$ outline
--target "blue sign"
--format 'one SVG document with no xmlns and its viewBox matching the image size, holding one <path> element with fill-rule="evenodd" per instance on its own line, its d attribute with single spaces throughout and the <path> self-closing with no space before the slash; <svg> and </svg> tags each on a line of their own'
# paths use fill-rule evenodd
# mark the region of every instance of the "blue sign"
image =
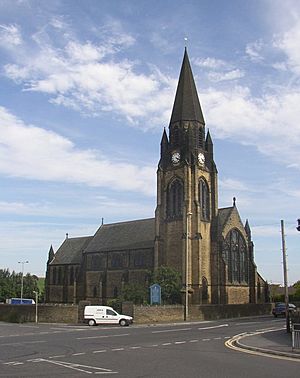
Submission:
<svg viewBox="0 0 300 378">
<path fill-rule="evenodd" d="M 161 286 L 158 284 L 154 284 L 150 286 L 150 304 L 161 304 Z"/>
</svg>

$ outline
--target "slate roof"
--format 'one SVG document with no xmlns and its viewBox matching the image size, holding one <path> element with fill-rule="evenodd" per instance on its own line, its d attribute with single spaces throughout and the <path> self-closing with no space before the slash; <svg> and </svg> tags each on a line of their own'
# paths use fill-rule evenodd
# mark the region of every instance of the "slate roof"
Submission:
<svg viewBox="0 0 300 378">
<path fill-rule="evenodd" d="M 174 122 L 181 121 L 198 121 L 204 125 L 205 124 L 196 88 L 188 56 L 186 49 L 185 51 L 176 93 L 171 117 L 170 124 Z"/>
<path fill-rule="evenodd" d="M 218 221 L 219 229 L 222 230 L 233 209 L 235 207 L 231 206 L 233 207 L 222 208 L 218 209 Z"/>
<path fill-rule="evenodd" d="M 151 219 L 146 219 L 102 225 L 97 231 L 94 237 L 85 250 L 85 252 L 93 252 L 108 251 L 129 249 L 148 248 L 154 248 L 155 230 L 155 218 L 149 218 Z"/>
<path fill-rule="evenodd" d="M 80 264 L 83 250 L 86 248 L 89 243 L 93 238 L 93 236 L 86 236 L 88 237 L 66 238 L 55 254 L 54 258 L 51 262 L 50 265 L 67 264 Z"/>
</svg>

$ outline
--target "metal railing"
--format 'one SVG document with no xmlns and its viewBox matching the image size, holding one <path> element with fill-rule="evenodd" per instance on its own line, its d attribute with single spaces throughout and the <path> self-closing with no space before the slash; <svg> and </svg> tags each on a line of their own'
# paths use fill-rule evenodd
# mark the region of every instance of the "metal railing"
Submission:
<svg viewBox="0 0 300 378">
<path fill-rule="evenodd" d="M 292 347 L 293 351 L 299 351 L 300 353 L 300 323 L 293 323 L 292 328 Z"/>
</svg>

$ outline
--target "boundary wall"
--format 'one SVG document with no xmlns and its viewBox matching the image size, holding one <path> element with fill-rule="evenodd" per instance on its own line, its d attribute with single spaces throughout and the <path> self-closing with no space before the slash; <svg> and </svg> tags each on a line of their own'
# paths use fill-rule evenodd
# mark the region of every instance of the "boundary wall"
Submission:
<svg viewBox="0 0 300 378">
<path fill-rule="evenodd" d="M 243 317 L 247 316 L 270 315 L 273 305 L 269 304 L 232 304 L 230 305 L 191 305 L 189 308 L 189 320 L 194 321 L 211 320 Z M 122 313 L 128 315 L 133 316 L 135 323 L 144 324 L 184 321 L 184 305 L 140 306 L 134 305 L 129 302 L 122 303 Z M 75 324 L 83 322 L 83 314 L 84 306 L 90 304 L 87 300 L 79 303 L 79 305 L 59 304 L 38 304 L 38 323 L 70 323 Z M 35 322 L 35 315 L 36 305 L 20 305 L 0 304 L 0 321 L 18 323 L 31 322 Z"/>
</svg>

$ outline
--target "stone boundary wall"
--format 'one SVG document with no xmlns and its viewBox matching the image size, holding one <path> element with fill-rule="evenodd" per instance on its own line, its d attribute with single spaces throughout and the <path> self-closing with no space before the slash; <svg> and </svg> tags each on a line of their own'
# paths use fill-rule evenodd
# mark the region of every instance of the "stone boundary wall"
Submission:
<svg viewBox="0 0 300 378">
<path fill-rule="evenodd" d="M 48 304 L 38 304 L 38 322 L 43 323 L 78 323 L 78 305 Z M 0 304 L 0 321 L 12 322 L 14 323 L 35 322 L 35 317 L 36 305 L 22 305 Z"/>
<path fill-rule="evenodd" d="M 272 304 L 233 304 L 229 305 L 191 305 L 189 308 L 189 320 L 193 321 L 200 320 L 211 320 L 242 317 L 247 316 L 270 315 L 272 308 Z M 184 306 L 181 305 L 171 306 L 133 306 L 131 311 L 135 323 L 150 323 L 173 322 L 184 321 Z"/>
<path fill-rule="evenodd" d="M 191 305 L 189 308 L 189 320 L 193 321 L 200 320 L 211 320 L 242 317 L 247 316 L 267 315 L 271 314 L 272 304 L 233 304 L 229 305 Z M 134 323 L 143 324 L 184 321 L 184 305 L 138 306 L 126 301 L 122 307 L 122 313 L 133 316 L 134 318 Z M 75 324 L 83 322 L 83 310 L 85 305 L 90 304 L 86 300 L 77 305 L 49 304 L 38 304 L 38 322 L 43 323 L 70 323 Z M 35 305 L 20 305 L 0 304 L 0 321 L 20 323 L 27 322 L 35 322 Z"/>
</svg>

